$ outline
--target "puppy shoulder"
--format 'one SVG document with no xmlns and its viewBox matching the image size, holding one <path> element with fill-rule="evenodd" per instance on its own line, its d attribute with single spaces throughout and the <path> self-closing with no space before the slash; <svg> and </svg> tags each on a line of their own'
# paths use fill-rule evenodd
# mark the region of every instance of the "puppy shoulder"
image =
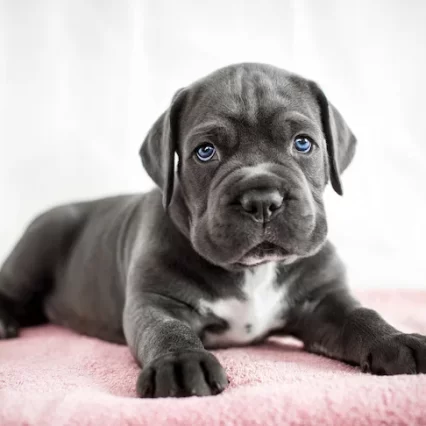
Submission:
<svg viewBox="0 0 426 426">
<path fill-rule="evenodd" d="M 289 282 L 289 297 L 297 303 L 308 298 L 316 298 L 316 295 L 332 290 L 342 289 L 346 287 L 346 269 L 334 246 L 331 242 L 327 241 L 323 247 L 314 255 L 308 258 L 302 259 L 287 267 L 285 272 L 281 272 L 281 277 L 285 274 L 290 277 Z"/>
</svg>

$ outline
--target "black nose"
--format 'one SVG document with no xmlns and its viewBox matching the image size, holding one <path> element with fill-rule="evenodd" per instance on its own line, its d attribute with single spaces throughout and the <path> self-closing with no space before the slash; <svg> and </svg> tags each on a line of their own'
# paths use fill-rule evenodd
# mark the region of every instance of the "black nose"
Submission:
<svg viewBox="0 0 426 426">
<path fill-rule="evenodd" d="M 275 189 L 257 189 L 253 190 L 250 190 L 242 194 L 239 199 L 240 204 L 244 213 L 250 215 L 252 219 L 258 222 L 268 222 L 276 215 L 283 205 L 283 196 Z"/>
</svg>

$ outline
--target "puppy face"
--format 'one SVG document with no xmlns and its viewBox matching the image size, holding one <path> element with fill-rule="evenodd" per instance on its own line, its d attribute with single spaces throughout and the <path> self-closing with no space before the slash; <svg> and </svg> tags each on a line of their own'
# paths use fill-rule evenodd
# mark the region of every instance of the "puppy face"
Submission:
<svg viewBox="0 0 426 426">
<path fill-rule="evenodd" d="M 168 113 L 155 124 L 162 124 L 155 132 L 156 143 L 149 135 L 142 148 L 142 158 L 148 171 L 152 170 L 154 146 L 170 149 L 167 157 L 161 151 L 156 153 L 168 167 L 160 168 L 159 184 L 163 189 L 166 208 L 169 203 L 167 196 L 173 199 L 169 208 L 171 216 L 188 237 L 196 251 L 211 262 L 229 269 L 243 268 L 272 260 L 280 260 L 289 263 L 301 257 L 310 256 L 320 249 L 326 238 L 327 226 L 322 194 L 330 175 L 336 190 L 341 191 L 336 143 L 332 138 L 338 126 L 330 122 L 330 111 L 324 112 L 322 108 L 329 107 L 324 96 L 315 84 L 276 68 L 255 64 L 242 64 L 219 70 L 178 93 Z M 175 151 L 179 158 L 177 178 L 170 178 L 170 167 L 174 176 L 172 157 Z"/>
</svg>

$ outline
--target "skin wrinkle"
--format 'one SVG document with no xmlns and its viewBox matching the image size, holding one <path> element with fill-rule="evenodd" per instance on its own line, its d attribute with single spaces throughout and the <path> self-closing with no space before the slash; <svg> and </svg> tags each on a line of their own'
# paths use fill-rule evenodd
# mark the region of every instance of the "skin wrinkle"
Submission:
<svg viewBox="0 0 426 426">
<path fill-rule="evenodd" d="M 215 143 L 219 143 L 220 147 L 220 137 L 215 139 L 215 136 L 220 135 L 229 135 L 231 133 L 230 126 L 225 117 L 212 117 L 211 121 L 206 123 L 202 123 L 197 126 L 190 132 L 186 138 L 187 140 L 186 145 L 190 147 L 188 151 L 187 158 L 189 158 L 193 154 L 193 150 L 199 145 L 204 142 L 212 142 L 215 146 Z M 230 144 L 233 139 L 228 137 L 227 144 Z"/>
<path fill-rule="evenodd" d="M 215 171 L 215 173 L 218 173 L 219 168 L 216 168 Z M 210 219 L 209 223 L 212 223 Z M 219 181 L 219 183 L 220 183 L 220 182 Z M 216 185 L 216 184 L 215 183 L 215 185 Z M 211 229 L 211 226 L 210 227 Z"/>
<path fill-rule="evenodd" d="M 297 111 L 288 110 L 284 108 L 285 109 L 279 109 L 273 114 L 272 119 L 273 124 L 272 129 L 276 131 L 284 127 L 286 130 L 290 128 L 290 131 L 286 131 L 288 140 L 292 140 L 298 133 L 303 134 L 306 128 L 307 130 L 308 128 L 307 135 L 311 137 L 310 133 L 314 133 L 314 141 L 322 134 L 321 130 L 317 124 L 308 116 Z M 279 138 L 279 134 L 275 134 L 275 137 Z"/>
</svg>

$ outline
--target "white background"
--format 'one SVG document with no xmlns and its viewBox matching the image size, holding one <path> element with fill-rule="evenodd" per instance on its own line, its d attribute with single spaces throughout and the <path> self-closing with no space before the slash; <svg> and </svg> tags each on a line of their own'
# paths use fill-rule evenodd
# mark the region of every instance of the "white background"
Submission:
<svg viewBox="0 0 426 426">
<path fill-rule="evenodd" d="M 332 102 L 338 107 L 358 137 L 359 147 L 355 161 L 343 178 L 345 196 L 340 198 L 329 190 L 327 196 L 331 237 L 348 265 L 352 287 L 426 287 L 425 241 L 426 237 L 426 81 L 426 4 L 424 0 L 387 1 L 277 0 L 250 1 L 224 0 L 69 1 L 0 0 L 0 262 L 4 258 L 28 222 L 38 212 L 57 203 L 149 189 L 153 185 L 142 169 L 137 154 L 140 143 L 154 120 L 167 106 L 175 90 L 221 66 L 242 61 L 266 62 L 297 72 L 319 82 Z"/>
</svg>

